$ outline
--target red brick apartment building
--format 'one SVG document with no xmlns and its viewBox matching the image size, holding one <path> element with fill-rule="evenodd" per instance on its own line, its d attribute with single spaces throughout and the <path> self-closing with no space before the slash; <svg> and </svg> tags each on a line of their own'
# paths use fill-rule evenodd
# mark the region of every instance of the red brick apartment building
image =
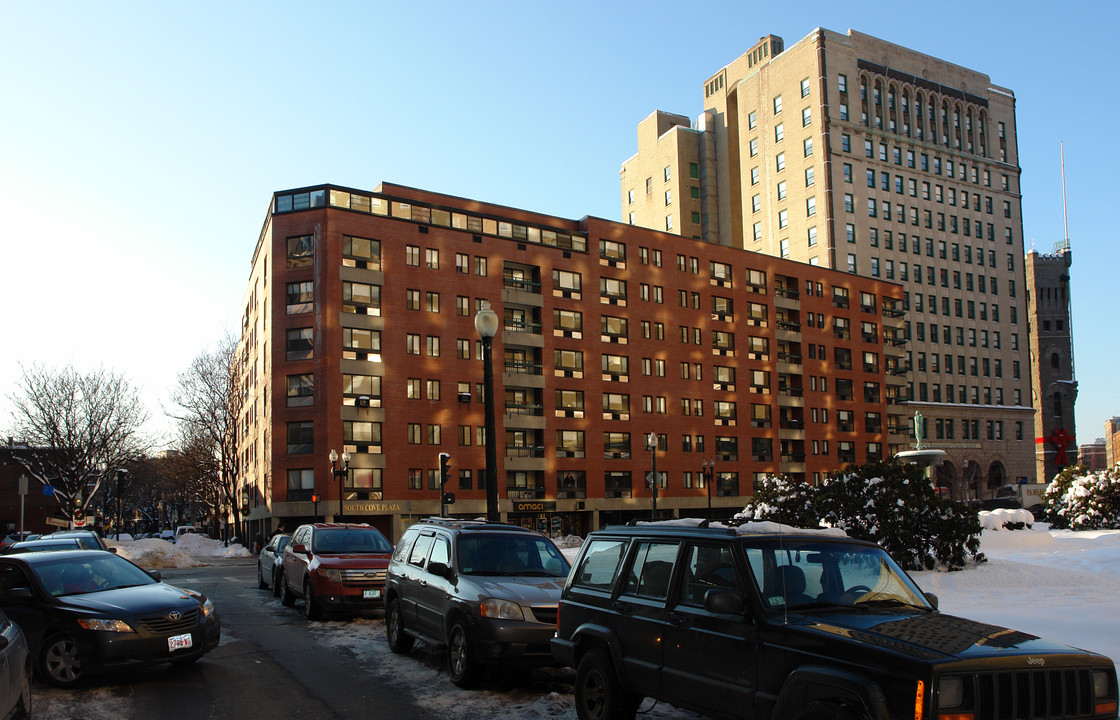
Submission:
<svg viewBox="0 0 1120 720">
<path fill-rule="evenodd" d="M 651 517 L 653 501 L 646 480 L 656 453 L 659 516 L 727 517 L 744 507 L 758 477 L 776 472 L 811 481 L 836 468 L 891 454 L 907 442 L 902 288 L 892 283 L 591 217 L 577 221 L 384 183 L 372 192 L 326 185 L 275 193 L 254 254 L 243 319 L 246 403 L 241 425 L 242 472 L 252 531 L 338 515 L 341 476 L 344 520 L 371 522 L 394 540 L 411 521 L 441 511 L 439 452 L 450 454 L 450 515 L 474 517 L 486 514 L 483 360 L 474 318 L 485 300 L 502 321 L 493 343 L 499 513 L 502 519 L 554 534 L 587 532 L 604 524 Z M 345 473 L 335 474 L 330 451 L 351 454 Z M 655 453 L 646 439 L 657 434 Z"/>
</svg>

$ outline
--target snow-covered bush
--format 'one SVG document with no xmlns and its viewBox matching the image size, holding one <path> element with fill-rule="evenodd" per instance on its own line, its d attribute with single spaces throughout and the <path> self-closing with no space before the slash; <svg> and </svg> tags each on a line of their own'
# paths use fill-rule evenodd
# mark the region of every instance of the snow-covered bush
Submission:
<svg viewBox="0 0 1120 720">
<path fill-rule="evenodd" d="M 1079 530 L 1120 529 L 1120 464 L 1104 471 L 1093 473 L 1082 467 L 1067 468 L 1057 475 L 1045 490 L 1044 501 L 1051 526 Z"/>
<path fill-rule="evenodd" d="M 781 476 L 764 478 L 749 504 L 738 517 L 744 520 L 772 520 L 805 527 L 828 526 L 842 528 L 850 536 L 875 542 L 883 547 L 907 570 L 919 570 L 940 567 L 951 570 L 963 568 L 971 557 L 978 561 L 985 559 L 979 552 L 981 527 L 976 512 L 967 506 L 939 496 L 917 466 L 890 460 L 848 468 L 832 473 L 818 485 L 797 482 Z"/>
</svg>

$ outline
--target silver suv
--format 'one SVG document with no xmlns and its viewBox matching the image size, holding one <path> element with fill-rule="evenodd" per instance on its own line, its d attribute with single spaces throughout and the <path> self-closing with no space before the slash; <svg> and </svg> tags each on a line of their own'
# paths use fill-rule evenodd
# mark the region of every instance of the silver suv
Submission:
<svg viewBox="0 0 1120 720">
<path fill-rule="evenodd" d="M 522 664 L 555 664 L 548 645 L 555 631 L 559 598 L 570 565 L 548 537 L 513 525 L 433 518 L 413 524 L 403 535 L 390 559 L 385 586 L 386 630 L 389 647 L 395 654 L 409 651 L 415 638 L 447 650 L 450 679 L 463 688 L 476 686 L 486 665 L 512 661 Z"/>
</svg>

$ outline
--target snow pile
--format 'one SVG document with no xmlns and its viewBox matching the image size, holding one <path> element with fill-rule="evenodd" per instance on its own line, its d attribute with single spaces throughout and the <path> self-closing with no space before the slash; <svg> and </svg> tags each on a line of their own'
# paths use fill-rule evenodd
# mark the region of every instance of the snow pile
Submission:
<svg viewBox="0 0 1120 720">
<path fill-rule="evenodd" d="M 117 554 L 146 569 L 162 569 L 184 567 L 196 567 L 204 564 L 195 560 L 187 553 L 170 542 L 156 538 L 149 538 L 135 541 L 124 541 L 118 542 L 112 539 L 105 540 L 110 548 L 116 548 Z"/>
<path fill-rule="evenodd" d="M 195 559 L 201 557 L 251 557 L 251 553 L 242 545 L 235 543 L 226 546 L 222 540 L 213 540 L 201 534 L 188 533 L 181 536 L 176 544 L 157 538 L 151 538 L 133 541 L 116 541 L 111 538 L 106 539 L 107 545 L 117 549 L 118 554 L 146 569 L 162 569 L 182 567 L 196 567 L 206 564 Z"/>
<path fill-rule="evenodd" d="M 211 539 L 202 534 L 192 533 L 184 533 L 177 538 L 176 546 L 191 556 L 226 557 L 251 557 L 251 552 L 239 543 L 230 543 L 227 547 L 223 541 Z"/>
<path fill-rule="evenodd" d="M 1013 509 L 1007 508 L 1000 508 L 992 511 L 982 511 L 978 513 L 981 526 L 983 530 L 1000 530 L 1005 528 L 1012 529 L 1021 529 L 1033 525 L 1035 518 L 1030 511 L 1020 508 Z"/>
<path fill-rule="evenodd" d="M 579 548 L 583 543 L 583 538 L 575 535 L 565 535 L 558 538 L 553 538 L 553 542 L 557 547 L 559 549 Z"/>
</svg>

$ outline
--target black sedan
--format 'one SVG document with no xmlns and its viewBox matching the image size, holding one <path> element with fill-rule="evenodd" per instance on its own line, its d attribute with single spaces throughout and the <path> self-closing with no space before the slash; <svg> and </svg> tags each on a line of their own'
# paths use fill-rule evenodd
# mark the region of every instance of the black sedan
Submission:
<svg viewBox="0 0 1120 720">
<path fill-rule="evenodd" d="M 211 602 L 199 593 L 163 584 L 155 573 L 151 574 L 118 555 L 101 551 L 79 550 L 0 556 L 0 606 L 9 617 L 21 626 L 41 677 L 56 686 L 70 687 L 88 676 L 113 668 L 170 663 L 183 664 L 193 662 L 218 645 L 220 638 L 220 619 Z"/>
</svg>

